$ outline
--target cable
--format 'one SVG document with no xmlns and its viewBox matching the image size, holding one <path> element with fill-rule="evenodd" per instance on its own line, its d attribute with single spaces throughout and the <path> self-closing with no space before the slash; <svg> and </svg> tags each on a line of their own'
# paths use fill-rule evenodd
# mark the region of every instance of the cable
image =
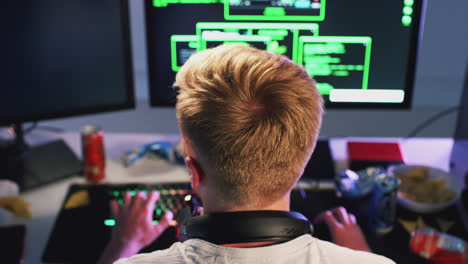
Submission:
<svg viewBox="0 0 468 264">
<path fill-rule="evenodd" d="M 23 129 L 23 132 L 25 135 L 30 133 L 35 129 L 37 128 L 38 122 L 36 121 L 34 121 L 29 128 L 25 129 Z"/>
<path fill-rule="evenodd" d="M 37 121 L 36 121 L 32 123 L 31 126 L 25 129 L 23 129 L 23 134 L 25 135 L 29 134 L 35 130 L 41 130 L 48 131 L 54 133 L 63 133 L 65 130 L 61 128 L 50 126 L 46 126 L 40 125 L 39 126 Z M 9 133 L 13 135 L 15 134 L 13 130 L 13 126 L 12 126 L 8 128 Z"/>
<path fill-rule="evenodd" d="M 441 118 L 458 110 L 459 110 L 460 106 L 454 106 L 456 107 L 451 107 L 436 114 L 431 117 L 425 121 L 423 122 L 410 132 L 406 138 L 410 138 L 414 137 L 418 134 L 423 130 L 429 126 L 433 123 Z"/>
</svg>

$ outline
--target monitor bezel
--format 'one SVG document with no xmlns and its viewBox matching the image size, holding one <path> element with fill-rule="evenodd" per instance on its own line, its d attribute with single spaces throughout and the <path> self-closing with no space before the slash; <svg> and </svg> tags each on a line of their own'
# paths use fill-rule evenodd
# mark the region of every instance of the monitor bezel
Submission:
<svg viewBox="0 0 468 264">
<path fill-rule="evenodd" d="M 124 60 L 125 74 L 126 83 L 127 101 L 122 104 L 118 104 L 78 108 L 71 108 L 64 111 L 57 112 L 57 111 L 46 113 L 33 113 L 10 119 L 0 120 L 0 126 L 9 126 L 13 124 L 32 122 L 70 117 L 74 117 L 84 115 L 102 113 L 135 108 L 135 95 L 133 69 L 132 49 L 131 40 L 129 5 L 129 1 L 124 0 L 120 0 L 121 16 L 121 28 L 122 28 Z"/>
<path fill-rule="evenodd" d="M 412 104 L 415 85 L 415 78 L 417 67 L 417 62 L 424 29 L 424 23 L 426 8 L 426 0 L 416 0 L 414 3 L 414 14 L 413 12 L 414 23 L 408 58 L 408 64 L 406 76 L 406 81 L 404 89 L 405 94 L 403 102 L 399 103 L 374 103 L 354 102 L 350 103 L 340 102 L 326 102 L 325 107 L 328 109 L 370 109 L 408 110 L 412 108 Z M 152 59 L 154 56 L 154 49 L 151 47 L 155 47 L 153 38 L 148 36 L 152 33 L 155 27 L 152 23 L 151 17 L 153 5 L 151 1 L 145 1 L 144 5 L 146 30 L 147 59 L 149 102 L 151 107 L 174 107 L 175 103 L 162 102 L 157 98 L 156 94 L 152 88 L 156 86 L 157 76 L 152 74 L 156 68 L 155 64 Z"/>
</svg>

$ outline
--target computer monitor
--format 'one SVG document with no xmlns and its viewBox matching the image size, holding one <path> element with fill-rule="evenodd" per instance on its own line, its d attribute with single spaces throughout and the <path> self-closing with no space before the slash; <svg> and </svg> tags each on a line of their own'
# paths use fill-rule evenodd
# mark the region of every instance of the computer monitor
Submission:
<svg viewBox="0 0 468 264">
<path fill-rule="evenodd" d="M 417 52 L 421 35 L 425 4 L 423 0 L 403 0 L 385 1 L 363 0 L 219 0 L 147 0 L 145 4 L 150 96 L 151 106 L 174 106 L 176 99 L 171 87 L 176 73 L 191 54 L 224 43 L 241 43 L 285 55 L 304 67 L 317 82 L 319 90 L 323 94 L 328 108 L 390 108 L 399 109 L 410 108 L 413 91 L 413 86 Z"/>
<path fill-rule="evenodd" d="M 0 29 L 1 34 L 0 63 L 2 70 L 0 74 L 0 127 L 19 123 L 131 108 L 134 108 L 134 95 L 129 35 L 128 4 L 126 0 L 69 0 L 65 1 L 55 0 L 5 1 L 0 9 Z"/>
<path fill-rule="evenodd" d="M 0 140 L 0 178 L 7 177 L 19 183 L 22 188 L 29 189 L 57 179 L 73 175 L 81 170 L 81 164 L 77 157 L 63 141 L 55 141 L 44 145 L 31 147 L 24 141 L 22 123 L 87 114 L 133 108 L 134 102 L 133 74 L 131 57 L 128 6 L 128 0 L 27 0 L 23 1 L 5 1 L 0 9 L 0 126 L 14 126 L 16 140 Z"/>
</svg>

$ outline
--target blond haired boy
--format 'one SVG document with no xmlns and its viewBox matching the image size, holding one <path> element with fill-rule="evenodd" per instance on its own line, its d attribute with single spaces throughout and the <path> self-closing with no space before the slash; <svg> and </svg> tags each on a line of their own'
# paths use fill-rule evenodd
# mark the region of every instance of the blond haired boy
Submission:
<svg viewBox="0 0 468 264">
<path fill-rule="evenodd" d="M 177 100 L 176 110 L 186 162 L 191 178 L 192 187 L 202 199 L 205 214 L 225 212 L 252 211 L 289 211 L 291 190 L 302 173 L 317 141 L 323 115 L 323 101 L 312 79 L 302 67 L 283 56 L 241 45 L 223 45 L 194 54 L 177 74 L 175 84 L 180 90 Z M 170 212 L 165 215 L 158 225 L 154 226 L 151 218 L 154 204 L 160 196 L 154 192 L 147 197 L 142 192 L 134 196 L 127 195 L 122 208 L 113 202 L 112 207 L 118 221 L 111 239 L 101 259 L 101 264 L 110 263 L 119 259 L 118 264 L 133 263 L 311 263 L 394 263 L 388 259 L 365 251 L 370 251 L 354 216 L 341 207 L 323 213 L 318 219 L 327 223 L 336 244 L 319 240 L 307 234 L 282 243 L 268 242 L 252 242 L 218 245 L 199 239 L 190 239 L 182 243 L 176 243 L 168 249 L 147 254 L 135 255 L 164 231 L 172 217 Z"/>
</svg>

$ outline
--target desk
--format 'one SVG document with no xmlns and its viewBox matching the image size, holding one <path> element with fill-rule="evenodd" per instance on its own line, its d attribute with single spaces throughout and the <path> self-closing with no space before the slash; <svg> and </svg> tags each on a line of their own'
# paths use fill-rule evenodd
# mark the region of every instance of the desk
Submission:
<svg viewBox="0 0 468 264">
<path fill-rule="evenodd" d="M 105 140 L 106 151 L 108 160 L 106 171 L 107 177 L 105 182 L 112 183 L 135 182 L 165 182 L 188 181 L 188 174 L 184 167 L 171 165 L 164 161 L 144 162 L 129 168 L 124 168 L 118 160 L 121 152 L 150 142 L 166 140 L 171 141 L 179 140 L 179 135 L 105 133 Z M 29 221 L 17 221 L 17 223 L 24 223 L 27 227 L 27 234 L 25 254 L 25 263 L 39 263 L 58 212 L 70 183 L 85 183 L 84 179 L 80 177 L 74 177 L 23 193 L 24 198 L 32 205 L 32 211 L 33 219 Z M 338 138 L 331 140 L 331 147 L 337 166 L 337 170 L 341 171 L 347 167 L 346 142 L 350 140 L 389 142 L 400 141 L 408 163 L 434 166 L 445 170 L 449 170 L 449 160 L 453 139 L 415 139 L 401 140 L 397 138 Z M 81 153 L 81 146 L 79 134 L 75 132 L 68 132 L 57 135 L 65 140 L 80 157 Z M 28 136 L 28 142 L 35 144 L 58 138 L 56 134 L 52 134 L 48 132 L 37 131 Z"/>
</svg>

